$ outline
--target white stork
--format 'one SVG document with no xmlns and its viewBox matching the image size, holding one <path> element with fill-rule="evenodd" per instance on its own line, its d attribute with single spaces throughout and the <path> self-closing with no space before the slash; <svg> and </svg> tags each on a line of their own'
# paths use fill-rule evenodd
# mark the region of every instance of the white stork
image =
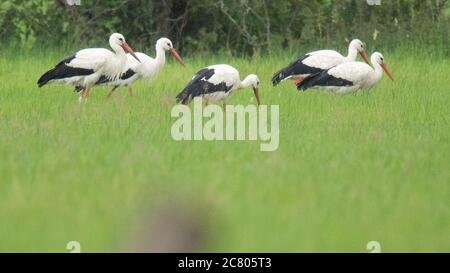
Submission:
<svg viewBox="0 0 450 273">
<path fill-rule="evenodd" d="M 385 60 L 382 54 L 378 52 L 374 52 L 371 57 L 371 61 L 373 68 L 369 65 L 362 62 L 354 62 L 344 63 L 325 71 L 316 74 L 306 78 L 301 82 L 298 88 L 300 90 L 305 90 L 314 87 L 332 91 L 338 94 L 344 94 L 354 92 L 360 89 L 369 89 L 379 82 L 382 78 L 383 70 L 392 81 L 394 80 L 391 73 L 386 65 Z"/>
<path fill-rule="evenodd" d="M 259 87 L 260 82 L 257 76 L 253 74 L 249 75 L 241 82 L 238 70 L 229 65 L 223 64 L 219 64 L 206 67 L 197 72 L 182 92 L 178 94 L 176 98 L 178 103 L 189 104 L 194 97 L 202 97 L 205 104 L 213 103 L 222 101 L 225 108 L 226 105 L 226 100 L 235 90 L 252 87 L 258 104 L 260 104 Z"/>
<path fill-rule="evenodd" d="M 148 80 L 154 79 L 158 74 L 165 64 L 166 60 L 165 53 L 167 52 L 173 56 L 182 66 L 186 66 L 178 53 L 174 48 L 172 42 L 166 38 L 160 38 L 157 42 L 155 47 L 156 49 L 156 57 L 152 58 L 143 53 L 138 52 L 135 54 L 139 57 L 140 62 L 135 59 L 132 54 L 127 54 L 127 62 L 119 78 L 113 79 L 109 78 L 105 75 L 102 75 L 96 84 L 114 86 L 107 96 L 108 99 L 118 87 L 127 86 L 131 96 L 132 93 L 132 86 L 133 82 L 141 78 Z M 82 89 L 81 87 L 76 87 L 76 92 Z"/>
<path fill-rule="evenodd" d="M 70 84 L 81 87 L 80 102 L 88 97 L 91 87 L 99 80 L 102 75 L 112 79 L 118 78 L 121 74 L 126 64 L 127 57 L 126 53 L 130 53 L 135 58 L 139 61 L 139 58 L 135 55 L 133 51 L 126 42 L 124 36 L 118 33 L 115 33 L 110 36 L 109 41 L 110 46 L 114 51 L 114 53 L 107 49 L 101 48 L 91 48 L 81 50 L 61 61 L 52 69 L 41 76 L 37 83 L 40 88 L 48 83 L 59 83 Z"/>
<path fill-rule="evenodd" d="M 282 69 L 275 74 L 272 79 L 272 82 L 274 86 L 287 79 L 292 79 L 297 86 L 299 85 L 304 78 L 343 63 L 348 62 L 355 62 L 358 52 L 367 64 L 370 64 L 364 49 L 364 43 L 357 39 L 353 39 L 349 45 L 348 51 L 348 55 L 344 56 L 333 50 L 321 50 L 308 53 L 300 57 L 296 60 L 290 63 L 287 67 Z"/>
</svg>

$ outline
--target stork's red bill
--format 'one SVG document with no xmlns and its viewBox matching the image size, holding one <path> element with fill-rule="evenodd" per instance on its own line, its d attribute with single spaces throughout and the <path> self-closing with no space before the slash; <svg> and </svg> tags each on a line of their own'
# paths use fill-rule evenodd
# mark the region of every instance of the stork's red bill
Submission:
<svg viewBox="0 0 450 273">
<path fill-rule="evenodd" d="M 141 62 L 140 60 L 136 55 L 131 47 L 125 42 L 122 45 L 122 47 L 125 51 L 126 52 L 133 56 L 137 61 Z"/>
<path fill-rule="evenodd" d="M 184 62 L 177 51 L 173 48 L 169 50 L 169 54 L 170 54 L 184 67 L 186 66 Z"/>
</svg>

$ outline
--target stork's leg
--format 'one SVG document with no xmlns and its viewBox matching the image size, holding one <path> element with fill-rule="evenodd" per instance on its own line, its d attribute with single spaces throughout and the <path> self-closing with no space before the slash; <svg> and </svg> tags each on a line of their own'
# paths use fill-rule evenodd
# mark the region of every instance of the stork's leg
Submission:
<svg viewBox="0 0 450 273">
<path fill-rule="evenodd" d="M 224 112 L 226 112 L 227 104 L 225 100 L 223 102 L 223 108 Z"/>
<path fill-rule="evenodd" d="M 130 96 L 133 96 L 133 91 L 131 83 L 129 86 L 128 84 L 128 91 Z"/>
<path fill-rule="evenodd" d="M 87 91 L 88 90 L 87 88 L 83 88 L 80 92 L 79 102 L 81 103 L 82 102 L 85 100 Z"/>
<path fill-rule="evenodd" d="M 83 88 L 80 92 L 79 99 L 79 103 L 82 103 L 84 95 L 85 89 Z"/>
<path fill-rule="evenodd" d="M 90 88 L 86 88 L 83 94 L 84 101 L 87 102 L 88 98 L 90 95 Z"/>
<path fill-rule="evenodd" d="M 110 98 L 113 93 L 119 86 L 114 86 L 112 90 L 107 94 L 106 99 Z"/>
</svg>

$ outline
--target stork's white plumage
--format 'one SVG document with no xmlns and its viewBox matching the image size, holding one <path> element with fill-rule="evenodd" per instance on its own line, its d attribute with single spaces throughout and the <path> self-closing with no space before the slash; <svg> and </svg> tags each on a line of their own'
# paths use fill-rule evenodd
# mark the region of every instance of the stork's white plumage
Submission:
<svg viewBox="0 0 450 273">
<path fill-rule="evenodd" d="M 253 74 L 249 75 L 241 82 L 238 70 L 229 65 L 223 64 L 213 65 L 200 70 L 196 74 L 180 94 L 177 95 L 177 101 L 187 105 L 196 97 L 201 97 L 206 104 L 222 101 L 225 106 L 225 101 L 235 90 L 252 87 L 258 104 L 260 104 L 259 89 L 259 80 L 257 76 Z"/>
<path fill-rule="evenodd" d="M 304 78 L 343 63 L 355 61 L 359 52 L 365 62 L 369 64 L 364 48 L 364 43 L 357 39 L 353 39 L 349 45 L 347 57 L 342 55 L 336 51 L 332 50 L 321 50 L 308 53 L 300 57 L 296 60 L 290 63 L 287 67 L 282 69 L 275 74 L 272 79 L 272 82 L 274 86 L 285 80 L 290 79 L 294 80 L 296 85 L 298 86 Z"/>
<path fill-rule="evenodd" d="M 100 78 L 103 75 L 110 79 L 116 79 L 121 75 L 127 59 L 126 51 L 139 61 L 139 59 L 134 53 L 132 49 L 127 44 L 123 35 L 118 33 L 115 33 L 110 36 L 109 41 L 110 46 L 114 51 L 114 53 L 107 49 L 101 48 L 93 48 L 80 50 L 74 54 L 58 63 L 54 68 L 42 75 L 38 81 L 38 86 L 41 87 L 48 83 L 57 83 L 70 84 L 81 87 L 81 91 L 80 100 L 85 99 L 89 96 L 90 89 Z"/>
<path fill-rule="evenodd" d="M 306 78 L 301 82 L 298 88 L 300 90 L 304 90 L 315 87 L 331 91 L 340 94 L 344 94 L 354 92 L 360 89 L 370 89 L 382 79 L 383 69 L 390 79 L 394 80 L 386 64 L 383 55 L 380 53 L 376 52 L 371 55 L 371 61 L 373 68 L 369 65 L 361 62 L 352 62 L 344 63 L 325 71 L 316 74 Z"/>
<path fill-rule="evenodd" d="M 166 38 L 160 38 L 157 42 L 155 47 L 156 49 L 156 57 L 152 58 L 143 53 L 137 52 L 136 54 L 140 61 L 137 61 L 131 54 L 127 54 L 127 61 L 120 77 L 115 79 L 109 78 L 105 75 L 102 75 L 97 84 L 115 86 L 108 95 L 109 98 L 118 87 L 128 86 L 130 94 L 132 94 L 132 83 L 141 78 L 148 80 L 153 80 L 164 66 L 166 61 L 165 53 L 167 52 L 173 56 L 182 66 L 186 66 L 178 53 L 174 48 L 172 42 Z M 78 86 L 76 90 L 80 89 Z"/>
</svg>

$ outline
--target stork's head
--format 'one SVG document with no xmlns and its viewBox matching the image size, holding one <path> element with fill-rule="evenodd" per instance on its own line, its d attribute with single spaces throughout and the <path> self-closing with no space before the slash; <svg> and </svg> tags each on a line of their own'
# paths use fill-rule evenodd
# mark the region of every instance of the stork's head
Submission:
<svg viewBox="0 0 450 273">
<path fill-rule="evenodd" d="M 184 62 L 176 50 L 174 49 L 173 44 L 170 39 L 166 38 L 161 38 L 157 41 L 156 45 L 156 49 L 159 50 L 163 50 L 166 52 L 167 52 L 173 56 L 181 65 L 185 67 L 185 63 Z"/>
<path fill-rule="evenodd" d="M 358 39 L 351 40 L 350 47 L 358 51 L 362 58 L 366 63 L 370 65 L 367 55 L 365 52 L 365 45 L 362 41 Z"/>
<path fill-rule="evenodd" d="M 374 54 L 373 52 L 371 59 L 373 64 L 377 63 L 378 64 L 379 64 L 384 71 L 391 80 L 394 81 L 393 77 L 390 71 L 385 62 L 384 56 L 380 53 L 379 52 L 375 52 Z"/>
<path fill-rule="evenodd" d="M 252 86 L 254 93 L 255 96 L 257 101 L 257 104 L 260 105 L 260 100 L 259 89 L 260 81 L 257 75 L 253 74 L 249 74 L 244 81 L 245 82 Z"/>
<path fill-rule="evenodd" d="M 120 50 L 121 49 L 125 52 L 131 54 L 134 58 L 140 62 L 139 58 L 136 56 L 134 52 L 131 48 L 127 43 L 124 36 L 122 34 L 118 33 L 113 33 L 110 37 L 109 41 L 111 48 L 113 48 L 116 52 Z"/>
</svg>

